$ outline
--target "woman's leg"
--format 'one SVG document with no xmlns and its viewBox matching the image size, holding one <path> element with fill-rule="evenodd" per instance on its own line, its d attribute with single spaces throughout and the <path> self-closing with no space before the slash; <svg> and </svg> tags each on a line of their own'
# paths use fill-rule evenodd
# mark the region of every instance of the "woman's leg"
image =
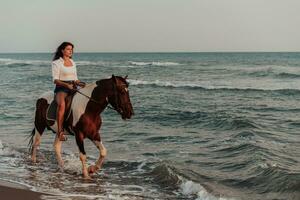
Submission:
<svg viewBox="0 0 300 200">
<path fill-rule="evenodd" d="M 66 139 L 66 138 L 63 132 L 63 126 L 62 126 L 64 118 L 65 108 L 65 99 L 67 95 L 65 92 L 58 92 L 56 95 L 56 101 L 58 105 L 57 108 L 57 136 L 61 141 L 65 141 Z"/>
</svg>

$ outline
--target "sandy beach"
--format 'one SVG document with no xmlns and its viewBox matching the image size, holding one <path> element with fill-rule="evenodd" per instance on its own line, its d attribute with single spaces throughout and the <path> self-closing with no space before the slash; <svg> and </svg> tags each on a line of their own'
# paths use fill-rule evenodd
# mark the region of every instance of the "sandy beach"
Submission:
<svg viewBox="0 0 300 200">
<path fill-rule="evenodd" d="M 9 182 L 7 182 L 0 180 L 0 193 L 1 199 L 10 200 L 8 199 L 19 200 L 40 200 L 41 198 L 42 193 L 35 192 L 31 191 L 26 187 L 25 186 Z"/>
</svg>

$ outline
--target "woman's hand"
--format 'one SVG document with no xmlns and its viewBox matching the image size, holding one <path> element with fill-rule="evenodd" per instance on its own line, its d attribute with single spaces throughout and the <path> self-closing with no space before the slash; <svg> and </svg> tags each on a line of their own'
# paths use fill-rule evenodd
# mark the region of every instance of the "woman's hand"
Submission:
<svg viewBox="0 0 300 200">
<path fill-rule="evenodd" d="M 67 84 L 67 88 L 71 90 L 74 90 L 73 84 Z"/>
<path fill-rule="evenodd" d="M 85 87 L 85 83 L 78 80 L 76 80 L 75 82 L 75 86 L 76 85 L 82 88 Z"/>
<path fill-rule="evenodd" d="M 82 88 L 84 88 L 86 84 L 83 82 L 78 82 L 80 83 L 76 84 Z"/>
</svg>

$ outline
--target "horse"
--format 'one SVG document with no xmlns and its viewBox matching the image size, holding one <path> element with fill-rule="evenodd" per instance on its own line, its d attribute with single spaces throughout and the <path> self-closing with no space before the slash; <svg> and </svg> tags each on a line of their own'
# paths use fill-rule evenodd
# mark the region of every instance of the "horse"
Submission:
<svg viewBox="0 0 300 200">
<path fill-rule="evenodd" d="M 107 154 L 107 151 L 102 142 L 100 135 L 100 128 L 102 124 L 102 120 L 100 115 L 105 108 L 110 104 L 112 109 L 116 110 L 121 116 L 123 120 L 130 119 L 134 113 L 129 94 L 127 77 L 112 76 L 111 78 L 99 80 L 92 84 L 88 84 L 83 88 L 76 90 L 70 108 L 70 116 L 64 121 L 63 126 L 66 132 L 75 136 L 76 142 L 79 149 L 79 155 L 82 165 L 82 174 L 85 179 L 91 179 L 90 175 L 101 169 L 102 165 Z M 36 105 L 34 127 L 30 135 L 29 146 L 31 154 L 31 159 L 34 164 L 36 160 L 37 147 L 41 144 L 41 136 L 46 128 L 52 130 L 55 134 L 57 131 L 57 122 L 50 124 L 47 120 L 47 110 L 50 104 L 54 100 L 54 95 L 52 91 L 43 93 L 37 100 Z M 86 165 L 86 153 L 84 147 L 84 139 L 87 138 L 91 140 L 99 150 L 99 157 L 95 164 L 88 167 Z M 54 148 L 59 168 L 63 169 L 64 163 L 61 156 L 61 149 L 62 141 L 56 136 L 54 143 Z"/>
</svg>

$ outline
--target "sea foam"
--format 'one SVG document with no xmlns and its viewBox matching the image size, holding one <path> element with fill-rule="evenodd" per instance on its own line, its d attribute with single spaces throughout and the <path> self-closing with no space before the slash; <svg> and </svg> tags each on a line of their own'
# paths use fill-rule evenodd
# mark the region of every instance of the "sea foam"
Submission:
<svg viewBox="0 0 300 200">
<path fill-rule="evenodd" d="M 147 62 L 143 62 L 129 61 L 129 64 L 137 66 L 177 66 L 182 64 L 175 62 L 161 62 L 157 61 Z"/>
<path fill-rule="evenodd" d="M 186 180 L 182 182 L 180 186 L 180 192 L 183 194 L 189 196 L 194 195 L 198 196 L 196 198 L 196 200 L 229 200 L 228 198 L 218 197 L 213 196 L 212 194 L 208 193 L 206 189 L 198 183 L 192 182 L 194 181 Z M 234 199 L 229 199 L 232 200 Z"/>
</svg>

